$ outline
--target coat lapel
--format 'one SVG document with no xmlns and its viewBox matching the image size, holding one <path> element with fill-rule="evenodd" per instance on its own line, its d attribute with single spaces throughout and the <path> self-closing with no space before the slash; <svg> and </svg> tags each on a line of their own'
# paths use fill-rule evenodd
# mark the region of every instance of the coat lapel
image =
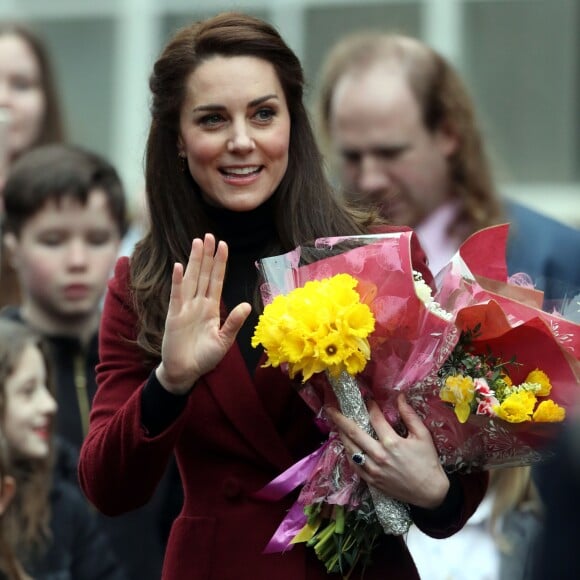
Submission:
<svg viewBox="0 0 580 580">
<path fill-rule="evenodd" d="M 222 361 L 212 372 L 207 374 L 205 378 L 208 385 L 216 400 L 240 434 L 252 448 L 270 463 L 281 470 L 286 469 L 293 461 L 291 454 L 278 433 L 259 396 L 238 347 L 235 343 Z"/>
</svg>

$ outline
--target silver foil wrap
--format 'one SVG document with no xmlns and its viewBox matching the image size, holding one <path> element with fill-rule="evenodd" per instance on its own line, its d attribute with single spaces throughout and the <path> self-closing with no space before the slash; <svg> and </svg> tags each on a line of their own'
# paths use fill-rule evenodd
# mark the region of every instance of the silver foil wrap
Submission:
<svg viewBox="0 0 580 580">
<path fill-rule="evenodd" d="M 347 417 L 353 420 L 367 433 L 376 439 L 376 433 L 371 425 L 368 411 L 355 378 L 344 371 L 338 378 L 333 378 L 328 374 L 329 381 L 338 400 L 342 413 Z M 377 517 L 385 533 L 398 536 L 407 533 L 412 522 L 408 505 L 395 499 L 387 497 L 374 487 L 369 486 L 370 495 L 373 501 Z"/>
</svg>

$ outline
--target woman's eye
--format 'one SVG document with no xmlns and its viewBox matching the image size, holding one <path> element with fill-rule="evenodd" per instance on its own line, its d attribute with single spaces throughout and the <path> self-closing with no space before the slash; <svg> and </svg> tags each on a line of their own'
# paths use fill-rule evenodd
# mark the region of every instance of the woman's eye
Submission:
<svg viewBox="0 0 580 580">
<path fill-rule="evenodd" d="M 255 116 L 259 121 L 263 122 L 271 120 L 275 115 L 276 114 L 274 110 L 270 108 L 263 108 L 258 110 L 255 114 Z"/>
<path fill-rule="evenodd" d="M 12 86 L 15 90 L 20 91 L 26 91 L 35 89 L 39 87 L 39 83 L 32 79 L 24 77 L 17 77 L 12 80 Z"/>
<path fill-rule="evenodd" d="M 222 115 L 215 113 L 217 114 L 209 114 L 203 117 L 199 121 L 200 125 L 205 126 L 209 126 L 209 127 L 217 125 L 223 122 L 224 119 Z"/>
</svg>

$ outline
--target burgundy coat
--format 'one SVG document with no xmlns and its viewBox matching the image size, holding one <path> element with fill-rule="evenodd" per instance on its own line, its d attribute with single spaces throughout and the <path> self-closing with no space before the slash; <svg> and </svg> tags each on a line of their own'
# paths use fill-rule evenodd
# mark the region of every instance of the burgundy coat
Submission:
<svg viewBox="0 0 580 580">
<path fill-rule="evenodd" d="M 313 425 L 311 413 L 297 395 L 277 403 L 280 407 L 299 402 L 292 423 L 282 427 L 275 421 L 279 409 L 271 405 L 267 408 L 259 394 L 265 389 L 277 389 L 281 393 L 294 393 L 287 377 L 276 368 L 257 368 L 252 378 L 237 346 L 233 346 L 219 365 L 200 380 L 190 395 L 185 409 L 171 426 L 158 436 L 148 437 L 141 423 L 140 396 L 153 368 L 143 365 L 142 354 L 129 339 L 135 339 L 138 322 L 132 306 L 129 286 L 129 260 L 120 258 L 105 303 L 100 333 L 100 364 L 98 368 L 98 388 L 90 417 L 90 429 L 82 449 L 79 471 L 81 484 L 90 501 L 106 515 L 121 514 L 149 501 L 171 455 L 175 451 L 185 490 L 184 509 L 173 525 L 166 552 L 163 576 L 165 580 L 320 580 L 329 577 L 310 549 L 300 544 L 283 554 L 263 555 L 262 551 L 297 496 L 274 503 L 253 499 L 252 494 L 320 444 L 323 438 Z M 488 483 L 485 473 L 459 477 L 464 502 L 462 508 L 442 522 L 432 518 L 415 519 L 415 523 L 430 535 L 444 538 L 460 529 L 482 499 Z M 417 579 L 418 575 L 402 538 L 384 535 L 372 566 L 365 574 L 364 580 Z"/>
</svg>

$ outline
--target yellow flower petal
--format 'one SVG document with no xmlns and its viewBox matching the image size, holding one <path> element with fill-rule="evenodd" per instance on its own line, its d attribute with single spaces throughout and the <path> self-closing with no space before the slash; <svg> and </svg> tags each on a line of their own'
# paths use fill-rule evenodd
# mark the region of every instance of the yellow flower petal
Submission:
<svg viewBox="0 0 580 580">
<path fill-rule="evenodd" d="M 319 528 L 321 523 L 321 518 L 317 518 L 312 526 L 309 522 L 304 525 L 302 529 L 298 532 L 290 542 L 290 544 L 294 544 L 299 543 L 306 542 L 311 539 L 315 535 Z"/>
<path fill-rule="evenodd" d="M 368 305 L 361 303 L 359 295 L 355 289 L 359 281 L 347 274 L 340 274 L 327 279 L 310 281 L 286 295 L 276 297 L 264 310 L 258 321 L 251 343 L 253 347 L 263 346 L 267 356 L 266 365 L 278 366 L 287 362 L 291 378 L 301 373 L 304 382 L 315 373 L 327 370 L 336 375 L 345 370 L 351 374 L 355 374 L 363 370 L 370 355 L 368 336 L 374 331 L 375 323 L 374 317 Z"/>
<path fill-rule="evenodd" d="M 468 420 L 471 410 L 470 405 L 465 402 L 461 402 L 463 403 L 455 404 L 454 411 L 460 423 L 464 423 Z"/>
<path fill-rule="evenodd" d="M 498 405 L 493 408 L 497 416 L 506 421 L 513 423 L 519 423 L 531 420 L 531 416 L 537 400 L 534 394 L 528 391 L 514 392 L 507 397 Z"/>
<path fill-rule="evenodd" d="M 542 388 L 535 394 L 538 396 L 547 396 L 550 394 L 552 386 L 549 378 L 545 372 L 537 368 L 527 375 L 525 382 L 530 383 L 535 383 L 539 384 Z"/>
<path fill-rule="evenodd" d="M 537 422 L 560 422 L 564 420 L 566 415 L 566 412 L 564 408 L 560 406 L 550 399 L 540 402 L 533 415 L 533 420 Z"/>
</svg>

